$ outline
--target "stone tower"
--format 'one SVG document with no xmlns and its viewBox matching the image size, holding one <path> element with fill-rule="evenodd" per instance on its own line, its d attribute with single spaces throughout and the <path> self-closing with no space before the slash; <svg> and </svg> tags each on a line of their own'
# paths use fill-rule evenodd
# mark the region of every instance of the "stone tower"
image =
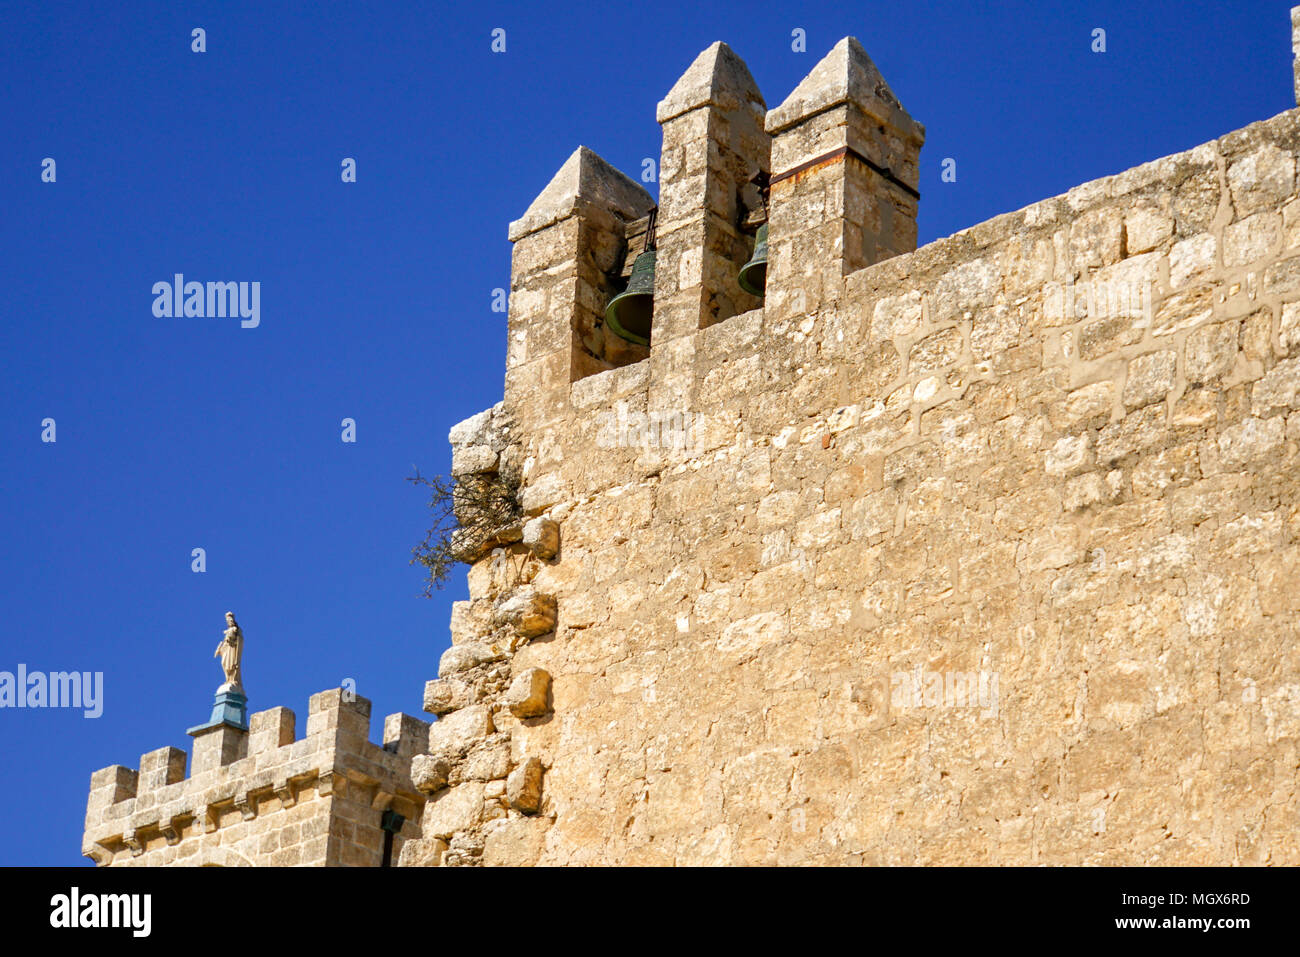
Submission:
<svg viewBox="0 0 1300 957">
<path fill-rule="evenodd" d="M 141 755 L 138 771 L 115 764 L 92 774 L 82 852 L 100 865 L 173 865 L 231 866 L 268 865 L 378 866 L 395 861 L 406 839 L 418 835 L 424 797 L 409 782 L 411 757 L 427 749 L 428 724 L 399 713 L 385 719 L 382 746 L 368 742 L 371 702 L 337 688 L 311 697 L 305 737 L 295 740 L 295 714 L 283 706 L 252 714 L 247 730 L 220 721 L 196 730 L 189 776 L 185 752 L 170 746 Z"/>
</svg>

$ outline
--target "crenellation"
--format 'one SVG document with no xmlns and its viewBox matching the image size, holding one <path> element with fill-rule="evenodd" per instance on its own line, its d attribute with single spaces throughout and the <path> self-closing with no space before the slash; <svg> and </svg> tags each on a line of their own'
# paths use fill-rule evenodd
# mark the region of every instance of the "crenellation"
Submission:
<svg viewBox="0 0 1300 957">
<path fill-rule="evenodd" d="M 754 238 L 747 231 L 751 213 L 767 218 L 764 210 L 749 208 L 761 204 L 757 189 L 746 190 L 753 179 L 769 172 L 769 138 L 763 127 L 765 103 L 745 64 L 725 43 L 717 42 L 701 52 L 656 108 L 656 118 L 663 129 L 658 228 L 659 252 L 655 277 L 655 305 L 652 365 L 658 364 L 654 342 L 669 342 L 757 306 L 757 299 L 739 287 L 734 262 L 743 262 L 753 252 Z"/>
<path fill-rule="evenodd" d="M 402 713 L 386 716 L 383 728 L 383 749 L 401 757 L 408 758 L 427 749 L 427 744 L 430 727 L 429 723 Z"/>
<path fill-rule="evenodd" d="M 166 786 L 183 780 L 185 776 L 186 762 L 185 751 L 169 746 L 141 755 L 137 786 L 140 791 L 149 792 L 160 790 Z"/>
<path fill-rule="evenodd" d="M 843 288 L 836 277 L 915 249 L 919 152 L 924 141 L 924 129 L 907 115 L 857 40 L 849 36 L 835 46 L 780 106 L 768 113 L 765 127 L 773 137 L 768 282 L 768 321 L 776 332 L 789 317 L 835 310 Z"/>
<path fill-rule="evenodd" d="M 540 426 L 567 410 L 570 384 L 588 376 L 644 358 L 646 351 L 605 332 L 602 315 L 605 303 L 614 291 L 614 278 L 626 250 L 625 225 L 648 214 L 655 204 L 641 187 L 583 146 L 573 153 L 520 220 L 512 224 L 509 233 L 513 245 L 506 391 L 508 404 L 526 416 L 525 427 Z"/>
<path fill-rule="evenodd" d="M 244 758 L 247 753 L 248 735 L 246 731 L 225 724 L 213 726 L 194 734 L 194 748 L 191 770 L 192 776 L 203 776 L 211 772 L 225 768 Z"/>
<path fill-rule="evenodd" d="M 283 753 L 280 749 L 295 742 L 296 717 L 293 711 L 284 707 L 276 707 L 265 711 L 253 713 L 250 717 L 249 742 L 249 755 L 253 756 L 267 754 L 273 760 L 282 760 Z"/>
<path fill-rule="evenodd" d="M 169 746 L 143 755 L 139 772 L 116 765 L 93 774 L 83 851 L 101 864 L 209 863 L 217 848 L 236 848 L 237 862 L 325 864 L 340 856 L 331 837 L 334 816 L 355 814 L 348 802 L 361 798 L 365 807 L 395 808 L 409 821 L 418 821 L 424 799 L 410 781 L 410 760 L 427 746 L 428 723 L 399 713 L 385 719 L 383 745 L 367 740 L 371 702 L 338 688 L 312 696 L 306 737 L 294 741 L 295 715 L 282 706 L 253 714 L 247 732 L 224 724 L 195 734 L 193 768 L 185 777 L 185 752 Z M 314 832 L 300 829 L 301 843 L 276 834 L 307 819 L 321 819 Z M 379 864 L 375 840 L 367 834 L 363 841 L 367 865 Z M 193 842 L 198 849 L 180 854 L 166 850 Z M 378 810 L 362 822 L 379 832 Z M 408 825 L 407 837 L 419 830 Z"/>
<path fill-rule="evenodd" d="M 92 773 L 91 781 L 91 804 L 100 807 L 107 807 L 136 796 L 138 785 L 138 771 L 119 765 L 113 765 Z"/>
</svg>

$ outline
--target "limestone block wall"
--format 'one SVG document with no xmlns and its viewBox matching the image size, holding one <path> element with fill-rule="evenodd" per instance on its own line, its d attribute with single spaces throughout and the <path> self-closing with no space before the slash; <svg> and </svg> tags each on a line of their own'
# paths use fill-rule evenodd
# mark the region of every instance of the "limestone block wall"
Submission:
<svg viewBox="0 0 1300 957">
<path fill-rule="evenodd" d="M 305 737 L 295 740 L 295 715 L 285 707 L 252 714 L 247 732 L 224 726 L 196 737 L 192 775 L 186 777 L 186 752 L 169 747 L 141 755 L 138 771 L 116 764 L 92 774 L 82 851 L 99 865 L 296 866 L 377 866 L 381 864 L 385 836 L 381 825 L 384 812 L 392 810 L 405 819 L 393 836 L 393 863 L 407 838 L 417 837 L 424 799 L 409 780 L 411 758 L 427 748 L 428 724 L 399 713 L 386 718 L 382 746 L 368 742 L 371 702 L 336 688 L 311 697 Z"/>
<path fill-rule="evenodd" d="M 473 692 L 483 738 L 500 732 L 503 686 L 535 668 L 551 678 L 546 716 L 507 722 L 511 763 L 535 759 L 545 772 L 536 812 L 514 815 L 489 786 L 453 787 L 469 824 L 424 836 L 465 850 L 433 849 L 410 863 L 1300 864 L 1300 645 L 1300 211 L 1296 181 L 1300 111 L 1292 111 L 859 269 L 842 243 L 804 243 L 796 256 L 774 208 L 765 306 L 679 333 L 686 345 L 610 371 L 558 380 L 541 364 L 509 378 L 501 414 L 518 423 L 507 456 L 521 467 L 526 515 L 556 523 L 559 550 L 542 561 L 523 542 L 504 544 L 470 568 L 470 601 L 456 620 L 495 635 L 492 614 L 521 584 L 554 604 L 553 629 L 510 648 L 507 672 Z M 900 216 L 898 187 L 845 168 L 849 158 L 800 175 L 796 197 L 861 183 Z M 806 205 L 790 229 L 817 229 L 810 217 L 846 215 L 842 204 Z"/>
<path fill-rule="evenodd" d="M 474 865 L 482 863 L 534 863 L 550 819 L 543 811 L 544 762 L 528 750 L 518 729 L 544 725 L 551 720 L 551 677 L 544 669 L 517 665 L 518 652 L 532 642 L 554 639 L 558 609 L 553 595 L 534 584 L 541 570 L 556 563 L 560 546 L 557 524 L 546 517 L 535 517 L 506 528 L 492 542 L 477 542 L 472 600 L 454 603 L 451 621 L 452 645 L 440 659 L 439 677 L 426 685 L 423 709 L 439 717 L 429 731 L 426 753 L 415 756 L 411 772 L 414 786 L 429 797 L 419 839 L 406 842 L 399 862 L 403 866 Z M 510 474 L 515 425 L 501 404 L 453 428 L 453 472 L 461 482 Z"/>
</svg>

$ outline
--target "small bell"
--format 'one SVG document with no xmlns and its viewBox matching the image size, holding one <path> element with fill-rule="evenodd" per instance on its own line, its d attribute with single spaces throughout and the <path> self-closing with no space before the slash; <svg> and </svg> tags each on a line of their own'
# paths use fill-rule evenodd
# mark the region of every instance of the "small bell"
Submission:
<svg viewBox="0 0 1300 957">
<path fill-rule="evenodd" d="M 605 311 L 605 322 L 610 331 L 630 342 L 649 347 L 652 324 L 656 254 L 655 233 L 657 206 L 649 215 L 646 230 L 644 250 L 636 258 L 625 290 L 610 300 Z"/>
<path fill-rule="evenodd" d="M 768 234 L 768 223 L 763 223 L 757 231 L 755 247 L 752 257 L 741 269 L 738 276 L 739 285 L 747 292 L 758 297 L 764 297 L 767 264 Z"/>
<path fill-rule="evenodd" d="M 650 335 L 652 322 L 656 251 L 649 248 L 635 259 L 626 290 L 610 300 L 605 312 L 605 322 L 610 331 L 630 342 L 646 346 L 650 345 Z"/>
</svg>

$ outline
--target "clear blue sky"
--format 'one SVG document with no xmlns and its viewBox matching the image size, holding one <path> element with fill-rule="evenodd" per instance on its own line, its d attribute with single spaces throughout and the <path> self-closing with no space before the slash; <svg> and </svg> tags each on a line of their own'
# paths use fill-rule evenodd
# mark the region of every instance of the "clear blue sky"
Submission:
<svg viewBox="0 0 1300 957">
<path fill-rule="evenodd" d="M 89 773 L 165 745 L 190 746 L 183 730 L 206 719 L 221 672 L 211 656 L 230 608 L 246 632 L 245 679 L 252 710 L 288 705 L 305 725 L 308 696 L 351 677 L 374 704 L 373 737 L 387 712 L 420 713 L 421 690 L 448 644 L 449 601 L 465 596 L 463 573 L 431 601 L 420 599 L 421 570 L 407 561 L 426 524 L 425 497 L 403 477 L 448 468 L 447 428 L 501 398 L 506 321 L 490 309 L 493 288 L 509 286 L 508 228 L 579 143 L 635 176 L 661 145 L 654 106 L 701 49 L 722 38 L 744 58 L 773 108 L 841 36 L 857 35 L 905 106 L 929 131 L 922 157 L 920 237 L 923 243 L 1084 182 L 1189 147 L 1294 106 L 1287 2 L 1199 3 L 915 3 L 893 1 L 831 4 L 745 3 L 528 4 L 4 3 L 0 9 L 0 211 L 0 290 L 0 402 L 0 669 L 104 671 L 104 715 L 93 721 L 69 711 L 0 710 L 5 787 L 0 789 L 1 863 L 77 863 Z M 179 271 L 191 279 L 260 281 L 262 323 L 153 317 L 151 286 Z M 340 182 L 342 158 L 357 159 L 358 182 Z M 957 159 L 958 182 L 939 182 L 944 157 Z M 207 53 L 191 53 L 191 28 L 207 30 Z M 340 442 L 342 418 L 356 419 L 358 442 Z M 206 548 L 207 573 L 191 572 L 192 548 Z M 1107 53 L 1090 52 L 1093 28 L 1107 30 Z M 41 183 L 42 158 L 57 160 L 57 182 Z M 490 52 L 490 31 L 506 29 L 506 53 Z M 40 442 L 44 418 L 57 420 L 57 443 Z M 806 30 L 808 52 L 791 52 L 792 29 Z"/>
</svg>

